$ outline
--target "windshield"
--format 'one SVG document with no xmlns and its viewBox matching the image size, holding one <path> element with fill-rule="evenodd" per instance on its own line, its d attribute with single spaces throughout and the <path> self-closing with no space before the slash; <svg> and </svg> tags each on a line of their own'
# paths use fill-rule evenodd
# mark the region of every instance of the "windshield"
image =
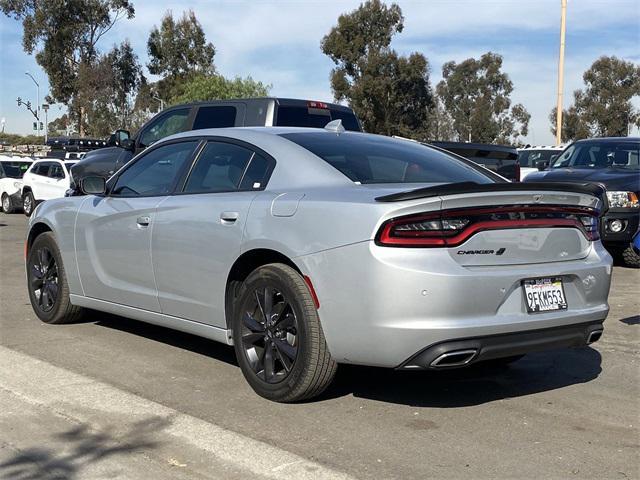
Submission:
<svg viewBox="0 0 640 480">
<path fill-rule="evenodd" d="M 556 150 L 523 150 L 519 152 L 518 159 L 521 167 L 531 167 L 535 168 L 538 161 L 550 161 L 552 156 L 561 153 L 560 149 Z"/>
<path fill-rule="evenodd" d="M 17 179 L 21 179 L 31 164 L 31 162 L 9 161 L 0 162 L 1 169 L 5 177 Z"/>
<path fill-rule="evenodd" d="M 445 152 L 414 142 L 367 134 L 349 133 L 337 135 L 320 132 L 282 134 L 281 136 L 303 147 L 322 159 L 338 170 L 354 182 L 365 184 L 376 183 L 449 183 L 462 182 L 493 183 L 490 176 L 480 172 L 480 167 L 474 167 Z"/>
<path fill-rule="evenodd" d="M 552 169 L 573 167 L 574 168 L 584 168 L 593 169 L 614 168 L 640 170 L 640 165 L 639 161 L 640 153 L 640 142 L 630 142 L 626 142 L 578 143 L 572 145 L 568 148 L 555 160 L 551 166 Z"/>
</svg>

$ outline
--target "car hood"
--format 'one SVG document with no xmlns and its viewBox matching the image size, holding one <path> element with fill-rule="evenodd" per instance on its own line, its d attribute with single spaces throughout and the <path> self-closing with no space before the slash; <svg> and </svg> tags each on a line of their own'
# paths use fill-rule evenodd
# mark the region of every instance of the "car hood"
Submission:
<svg viewBox="0 0 640 480">
<path fill-rule="evenodd" d="M 640 188 L 640 171 L 636 170 L 628 170 L 620 168 L 606 168 L 598 169 L 576 168 L 560 168 L 553 170 L 547 170 L 528 174 L 524 180 L 526 182 L 587 182 L 602 183 L 609 191 L 619 190 L 639 192 Z"/>
<path fill-rule="evenodd" d="M 94 150 L 87 152 L 85 155 L 78 163 L 82 163 L 103 158 L 117 158 L 123 150 L 121 147 L 113 146 Z"/>
</svg>

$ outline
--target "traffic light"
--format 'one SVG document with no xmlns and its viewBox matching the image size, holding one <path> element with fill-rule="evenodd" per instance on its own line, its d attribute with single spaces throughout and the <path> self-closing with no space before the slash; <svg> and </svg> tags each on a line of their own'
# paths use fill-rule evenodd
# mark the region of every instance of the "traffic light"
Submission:
<svg viewBox="0 0 640 480">
<path fill-rule="evenodd" d="M 40 122 L 40 130 L 44 130 L 43 122 Z"/>
<path fill-rule="evenodd" d="M 36 131 L 38 130 L 38 126 L 37 122 L 33 122 L 33 130 Z"/>
</svg>

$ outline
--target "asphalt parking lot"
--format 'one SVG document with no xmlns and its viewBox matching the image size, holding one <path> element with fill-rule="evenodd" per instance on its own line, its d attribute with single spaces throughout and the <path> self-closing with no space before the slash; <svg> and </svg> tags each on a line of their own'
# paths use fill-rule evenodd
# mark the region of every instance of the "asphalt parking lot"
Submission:
<svg viewBox="0 0 640 480">
<path fill-rule="evenodd" d="M 603 338 L 592 347 L 530 355 L 506 369 L 478 368 L 444 372 L 400 372 L 358 367 L 341 367 L 336 383 L 317 401 L 293 405 L 273 404 L 255 395 L 242 377 L 231 348 L 204 339 L 96 312 L 84 323 L 60 326 L 43 325 L 33 314 L 27 297 L 23 269 L 24 215 L 0 215 L 0 478 L 245 478 L 250 474 L 255 478 L 470 478 L 640 478 L 640 271 L 615 266 L 608 318 Z"/>
</svg>

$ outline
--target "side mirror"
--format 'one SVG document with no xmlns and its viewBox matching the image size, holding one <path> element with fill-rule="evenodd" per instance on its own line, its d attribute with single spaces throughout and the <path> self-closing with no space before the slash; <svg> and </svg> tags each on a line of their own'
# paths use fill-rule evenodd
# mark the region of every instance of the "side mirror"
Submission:
<svg viewBox="0 0 640 480">
<path fill-rule="evenodd" d="M 106 189 L 106 182 L 104 178 L 97 176 L 87 176 L 81 180 L 81 188 L 82 192 L 88 195 L 101 195 L 105 193 Z"/>
<path fill-rule="evenodd" d="M 134 152 L 135 148 L 135 143 L 133 139 L 127 138 L 120 143 L 120 147 L 126 150 Z"/>
<path fill-rule="evenodd" d="M 544 160 L 540 160 L 536 162 L 536 166 L 539 171 L 540 171 L 547 170 L 545 169 L 549 166 L 549 162 Z"/>
<path fill-rule="evenodd" d="M 119 129 L 114 132 L 114 134 L 115 140 L 117 144 L 121 145 L 124 141 L 130 139 L 131 135 L 129 131 L 124 129 Z"/>
</svg>

